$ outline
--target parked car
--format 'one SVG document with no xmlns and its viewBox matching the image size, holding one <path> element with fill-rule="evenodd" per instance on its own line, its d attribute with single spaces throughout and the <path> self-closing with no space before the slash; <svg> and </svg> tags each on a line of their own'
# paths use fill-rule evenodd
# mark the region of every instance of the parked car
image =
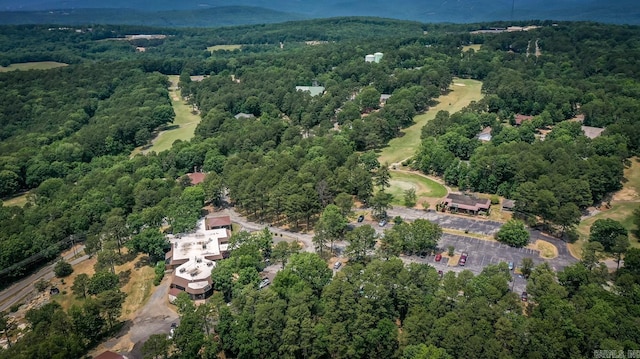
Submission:
<svg viewBox="0 0 640 359">
<path fill-rule="evenodd" d="M 387 221 L 388 220 L 384 219 L 380 221 L 379 224 L 380 227 L 384 227 L 387 223 Z"/>
<path fill-rule="evenodd" d="M 510 261 L 509 263 L 508 261 L 508 266 L 509 270 L 513 270 L 514 268 L 514 263 Z"/>
<path fill-rule="evenodd" d="M 523 302 L 527 302 L 528 300 L 528 295 L 526 291 L 523 291 L 521 295 L 521 299 Z"/>
<path fill-rule="evenodd" d="M 263 289 L 264 288 L 270 284 L 270 280 L 268 278 L 264 278 L 260 283 L 259 285 L 259 289 Z"/>
<path fill-rule="evenodd" d="M 336 270 L 340 268 L 342 266 L 342 262 L 338 261 L 337 260 L 334 264 L 333 268 Z"/>
<path fill-rule="evenodd" d="M 365 215 L 360 215 L 357 220 L 358 224 L 359 223 L 363 222 L 365 217 L 363 216 Z"/>
<path fill-rule="evenodd" d="M 459 266 L 465 266 L 468 256 L 469 255 L 465 252 L 463 252 L 459 260 Z"/>
<path fill-rule="evenodd" d="M 438 262 L 440 262 L 442 258 L 442 254 L 438 253 L 435 257 L 435 261 Z"/>
<path fill-rule="evenodd" d="M 440 279 L 442 279 L 444 274 L 442 270 L 438 270 L 438 274 Z"/>
</svg>

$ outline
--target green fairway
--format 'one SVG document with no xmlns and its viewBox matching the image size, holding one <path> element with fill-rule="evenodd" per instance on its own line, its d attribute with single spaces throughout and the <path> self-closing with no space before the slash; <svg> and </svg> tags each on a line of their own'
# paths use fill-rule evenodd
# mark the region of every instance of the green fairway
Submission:
<svg viewBox="0 0 640 359">
<path fill-rule="evenodd" d="M 233 51 L 231 50 L 239 49 L 243 46 L 241 45 L 236 45 L 238 44 L 234 45 L 216 45 L 208 47 L 207 46 L 207 51 L 212 52 L 222 50 Z"/>
<path fill-rule="evenodd" d="M 417 203 L 420 204 L 426 201 L 431 203 L 435 203 L 440 199 L 447 195 L 447 189 L 442 185 L 432 180 L 421 174 L 402 171 L 392 171 L 391 174 L 390 186 L 387 190 L 387 192 L 392 194 L 394 198 L 392 203 L 396 205 L 404 205 L 404 191 L 412 188 L 415 190 L 417 197 Z"/>
<path fill-rule="evenodd" d="M 420 136 L 422 127 L 429 121 L 434 118 L 437 112 L 441 110 L 445 110 L 451 113 L 457 112 L 468 105 L 473 101 L 477 101 L 482 98 L 481 89 L 482 83 L 476 80 L 464 79 L 454 79 L 454 83 L 451 87 L 451 91 L 447 94 L 439 97 L 437 105 L 431 108 L 425 113 L 415 117 L 415 124 L 403 130 L 404 136 L 397 138 L 391 140 L 388 146 L 381 151 L 379 157 L 379 162 L 392 164 L 401 162 L 409 158 L 414 155 L 420 144 Z"/>
<path fill-rule="evenodd" d="M 191 106 L 184 102 L 177 87 L 179 79 L 179 75 L 170 75 L 169 78 L 171 82 L 170 93 L 173 108 L 176 115 L 174 121 L 171 125 L 169 130 L 161 131 L 158 135 L 152 142 L 152 146 L 142 152 L 147 152 L 154 151 L 158 153 L 171 148 L 172 144 L 177 140 L 189 141 L 194 136 L 195 130 L 201 119 L 199 115 L 193 114 Z"/>
<path fill-rule="evenodd" d="M 45 70 L 60 67 L 69 66 L 67 64 L 58 62 L 50 61 L 43 61 L 41 62 L 33 62 L 10 64 L 9 66 L 5 67 L 0 66 L 0 72 L 6 72 L 18 70 Z"/>
<path fill-rule="evenodd" d="M 28 197 L 28 193 L 23 194 L 8 198 L 2 200 L 3 204 L 4 207 L 15 206 L 22 207 L 26 204 L 28 200 L 27 195 Z"/>
<path fill-rule="evenodd" d="M 479 51 L 482 45 L 480 44 L 471 44 L 473 45 L 468 45 L 462 46 L 462 52 L 466 52 L 472 49 L 477 52 L 478 51 Z"/>
</svg>

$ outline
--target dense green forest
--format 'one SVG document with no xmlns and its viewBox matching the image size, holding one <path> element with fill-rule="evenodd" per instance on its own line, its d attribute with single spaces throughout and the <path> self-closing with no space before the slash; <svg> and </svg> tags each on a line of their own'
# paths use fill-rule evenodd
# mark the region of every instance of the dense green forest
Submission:
<svg viewBox="0 0 640 359">
<path fill-rule="evenodd" d="M 456 114 L 440 113 L 423 130 L 423 142 L 409 164 L 461 188 L 516 198 L 520 214 L 571 234 L 582 210 L 620 188 L 625 164 L 640 150 L 638 118 L 640 28 L 586 23 L 536 23 L 542 28 L 526 32 L 472 35 L 468 30 L 501 25 L 432 25 L 364 18 L 346 18 L 294 23 L 209 29 L 167 29 L 115 26 L 61 29 L 36 26 L 3 27 L 0 33 L 0 64 L 57 60 L 71 65 L 58 69 L 0 73 L 0 123 L 0 194 L 7 196 L 29 191 L 26 206 L 0 206 L 0 271 L 4 285 L 57 256 L 69 240 L 84 239 L 87 252 L 96 255 L 103 270 L 122 260 L 121 246 L 157 255 L 157 249 L 144 244 L 163 223 L 176 233 L 192 230 L 205 203 L 219 203 L 226 192 L 237 209 L 256 219 L 310 229 L 347 197 L 375 207 L 382 204 L 374 189 L 387 177 L 374 152 L 396 137 L 448 89 L 454 76 L 482 80 L 485 98 Z M 591 357 L 595 349 L 638 349 L 640 266 L 638 250 L 630 249 L 619 272 L 610 275 L 597 264 L 598 252 L 557 274 L 545 265 L 531 271 L 527 289 L 533 299 L 525 305 L 509 288 L 509 269 L 488 266 L 481 275 L 448 273 L 441 280 L 433 267 L 422 265 L 403 266 L 397 255 L 402 252 L 419 253 L 433 248 L 436 242 L 406 243 L 370 258 L 362 248 L 349 251 L 354 261 L 334 278 L 321 257 L 307 253 L 290 256 L 269 289 L 257 291 L 264 250 L 248 239 L 214 275 L 221 295 L 208 305 L 194 309 L 188 301 L 178 302 L 182 321 L 174 340 L 153 336 L 148 349 L 169 350 L 174 358 L 214 357 L 222 350 L 229 357 L 353 357 L 446 358 L 450 357 L 517 358 Z M 79 357 L 114 327 L 119 291 L 90 294 L 83 306 L 67 312 L 53 305 L 31 312 L 27 319 L 32 332 L 0 354 L 0 358 Z M 131 150 L 147 143 L 158 129 L 170 124 L 174 116 L 168 95 L 167 74 L 179 74 L 182 92 L 203 117 L 192 140 L 176 142 L 170 150 L 130 157 Z M 586 125 L 606 127 L 601 137 L 590 139 L 581 134 L 579 123 L 566 121 L 582 113 Z M 182 175 L 196 168 L 209 173 L 202 186 L 190 187 Z M 109 40 L 139 33 L 168 35 L 160 40 Z M 414 227 L 400 226 L 388 238 L 406 242 Z M 243 44 L 240 50 L 208 52 L 206 47 L 218 44 Z M 294 88 L 316 83 L 326 88 L 318 97 Z M 492 127 L 492 141 L 483 144 L 474 137 L 485 127 Z M 380 63 L 364 63 L 364 55 L 380 51 L 385 55 Z M 515 114 L 536 116 L 516 127 Z M 0 320 L 0 334 L 9 336 L 13 329 Z M 483 44 L 479 51 L 461 49 L 471 43 Z M 189 75 L 208 75 L 203 81 L 191 81 Z M 238 112 L 253 114 L 255 118 L 234 118 Z M 357 233 L 369 244 L 373 233 Z M 382 108 L 380 94 L 392 95 Z M 537 41 L 542 51 L 537 57 L 532 48 Z M 312 47 L 303 41 L 328 41 Z M 238 272 L 243 280 L 231 283 Z"/>
</svg>

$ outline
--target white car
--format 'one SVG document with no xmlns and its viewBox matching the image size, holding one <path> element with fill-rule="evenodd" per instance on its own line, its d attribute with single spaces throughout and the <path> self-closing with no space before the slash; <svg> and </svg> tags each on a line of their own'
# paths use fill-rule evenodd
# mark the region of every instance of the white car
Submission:
<svg viewBox="0 0 640 359">
<path fill-rule="evenodd" d="M 333 266 L 335 270 L 337 270 L 342 266 L 342 262 L 338 261 L 337 260 L 334 264 L 334 266 Z"/>
<path fill-rule="evenodd" d="M 259 285 L 259 289 L 263 289 L 264 288 L 270 284 L 270 280 L 268 278 L 264 278 L 260 283 Z"/>
</svg>

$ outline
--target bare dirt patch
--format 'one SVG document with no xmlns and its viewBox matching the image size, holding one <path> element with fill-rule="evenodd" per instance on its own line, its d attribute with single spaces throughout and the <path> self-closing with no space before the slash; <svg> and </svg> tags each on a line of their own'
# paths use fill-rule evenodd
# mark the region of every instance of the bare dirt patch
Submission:
<svg viewBox="0 0 640 359">
<path fill-rule="evenodd" d="M 552 259 L 558 257 L 558 251 L 557 247 L 550 243 L 546 241 L 541 240 L 537 240 L 536 242 L 528 245 L 527 248 L 539 251 L 541 257 L 547 259 Z"/>
<path fill-rule="evenodd" d="M 443 254 L 442 261 L 446 261 L 447 259 L 448 258 L 448 262 L 447 265 L 450 266 L 457 266 L 461 255 L 457 254 L 453 256 L 452 257 L 445 257 Z"/>
<path fill-rule="evenodd" d="M 633 201 L 640 200 L 640 197 L 636 190 L 632 188 L 623 188 L 623 189 L 615 193 L 612 197 L 613 201 Z"/>
</svg>

